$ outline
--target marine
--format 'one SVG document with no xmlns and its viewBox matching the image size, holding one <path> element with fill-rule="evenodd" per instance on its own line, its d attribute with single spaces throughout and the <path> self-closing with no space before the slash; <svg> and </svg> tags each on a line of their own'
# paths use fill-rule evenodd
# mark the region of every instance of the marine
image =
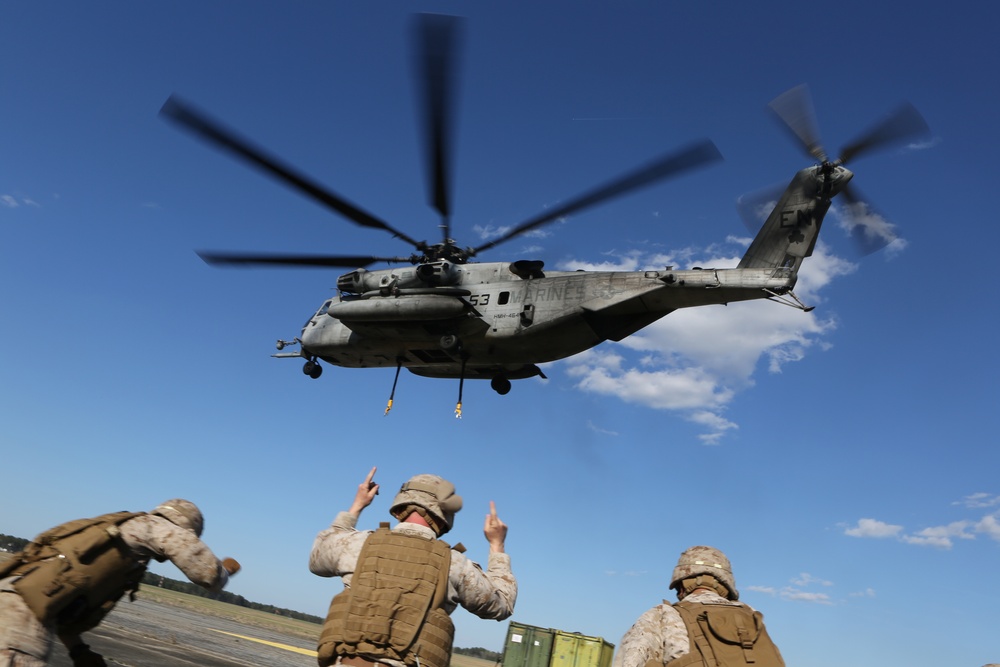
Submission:
<svg viewBox="0 0 1000 667">
<path fill-rule="evenodd" d="M 124 594 L 134 595 L 150 561 L 171 561 L 193 582 L 211 591 L 220 591 L 241 566 L 233 558 L 219 560 L 200 539 L 204 524 L 203 515 L 194 503 L 183 499 L 173 499 L 160 504 L 150 512 L 119 512 L 67 522 L 42 533 L 0 568 L 0 667 L 42 667 L 49 659 L 56 636 L 66 648 L 75 667 L 101 667 L 106 664 L 102 656 L 91 650 L 80 636 L 99 624 Z"/>
<path fill-rule="evenodd" d="M 612 667 L 683 667 L 697 665 L 708 667 L 784 667 L 784 661 L 764 626 L 762 614 L 738 600 L 739 595 L 728 558 L 720 550 L 707 546 L 693 546 L 682 553 L 672 574 L 670 588 L 677 592 L 678 602 L 673 604 L 666 601 L 642 614 L 621 639 Z"/>
<path fill-rule="evenodd" d="M 362 511 L 372 503 L 379 490 L 374 466 L 360 485 L 350 508 L 339 513 L 330 527 L 317 534 L 308 566 L 315 575 L 342 578 L 345 589 L 334 597 L 321 634 L 318 650 L 318 664 L 322 667 L 337 664 L 366 667 L 381 663 L 397 667 L 449 667 L 454 631 L 449 615 L 459 606 L 484 619 L 504 620 L 513 613 L 518 586 L 511 569 L 510 558 L 504 548 L 507 526 L 499 518 L 492 500 L 483 529 L 490 548 L 486 571 L 465 556 L 462 545 L 450 546 L 439 538 L 450 530 L 463 503 L 453 484 L 436 475 L 418 474 L 403 484 L 393 500 L 389 513 L 400 522 L 390 529 L 387 522 L 374 531 L 357 531 L 356 525 Z"/>
</svg>

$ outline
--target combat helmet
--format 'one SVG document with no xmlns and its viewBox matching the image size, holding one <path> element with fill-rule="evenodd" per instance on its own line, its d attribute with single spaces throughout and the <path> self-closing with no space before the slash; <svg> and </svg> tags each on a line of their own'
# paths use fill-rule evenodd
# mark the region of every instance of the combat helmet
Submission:
<svg viewBox="0 0 1000 667">
<path fill-rule="evenodd" d="M 683 551 L 673 571 L 670 585 L 670 589 L 680 589 L 680 581 L 703 574 L 711 575 L 729 591 L 728 599 L 738 600 L 739 594 L 736 588 L 730 561 L 720 550 L 707 546 L 695 546 Z"/>
<path fill-rule="evenodd" d="M 462 509 L 462 498 L 456 494 L 454 485 L 441 477 L 429 474 L 417 474 L 403 484 L 393 501 L 390 512 L 393 517 L 402 520 L 414 510 L 420 512 L 439 536 L 445 534 L 452 528 L 455 514 Z"/>
<path fill-rule="evenodd" d="M 200 537 L 204 526 L 204 518 L 198 507 L 190 501 L 178 498 L 165 501 L 152 510 L 151 514 L 159 515 L 178 526 L 185 529 L 190 530 Z"/>
</svg>

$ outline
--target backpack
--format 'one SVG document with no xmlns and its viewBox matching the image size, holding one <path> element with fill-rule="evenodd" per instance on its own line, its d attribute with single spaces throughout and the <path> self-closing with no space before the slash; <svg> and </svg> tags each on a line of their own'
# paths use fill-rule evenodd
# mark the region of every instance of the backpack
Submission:
<svg viewBox="0 0 1000 667">
<path fill-rule="evenodd" d="M 707 667 L 785 667 L 784 662 L 777 648 L 770 638 L 763 623 L 763 614 L 744 605 L 700 603 L 682 601 L 672 605 L 680 615 L 686 626 L 691 646 L 689 653 L 669 663 L 670 667 L 684 667 L 690 665 L 703 665 Z"/>
<path fill-rule="evenodd" d="M 125 592 L 136 590 L 145 570 L 145 563 L 136 559 L 119 536 L 118 525 L 143 513 L 119 512 L 88 519 L 79 519 L 62 524 L 40 534 L 0 571 L 0 576 L 15 575 L 19 577 L 13 584 L 14 588 L 42 623 L 64 629 L 81 625 L 93 627 Z"/>
</svg>

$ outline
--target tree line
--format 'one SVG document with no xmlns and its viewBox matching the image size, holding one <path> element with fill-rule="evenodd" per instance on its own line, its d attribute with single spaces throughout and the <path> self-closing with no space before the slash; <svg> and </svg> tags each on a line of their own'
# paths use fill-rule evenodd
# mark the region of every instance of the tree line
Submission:
<svg viewBox="0 0 1000 667">
<path fill-rule="evenodd" d="M 325 620 L 317 616 L 265 604 L 250 601 L 241 595 L 235 594 L 228 591 L 211 592 L 191 582 L 176 580 L 146 571 L 141 583 L 152 586 L 210 599 L 286 617 L 320 624 Z"/>
<path fill-rule="evenodd" d="M 23 550 L 26 545 L 30 542 L 29 540 L 0 533 L 0 550 L 11 552 L 17 552 Z"/>
</svg>

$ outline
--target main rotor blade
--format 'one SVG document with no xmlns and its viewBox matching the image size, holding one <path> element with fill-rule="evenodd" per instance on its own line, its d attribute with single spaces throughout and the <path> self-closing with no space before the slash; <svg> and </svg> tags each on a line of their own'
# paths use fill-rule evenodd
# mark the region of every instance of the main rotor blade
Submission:
<svg viewBox="0 0 1000 667">
<path fill-rule="evenodd" d="M 827 155 L 822 147 L 816 122 L 814 109 L 808 87 L 802 84 L 780 95 L 767 106 L 783 124 L 802 145 L 808 154 L 821 162 L 827 162 Z"/>
<path fill-rule="evenodd" d="M 844 148 L 839 161 L 844 164 L 863 153 L 924 134 L 929 134 L 930 130 L 925 120 L 912 104 L 907 102 L 857 140 Z"/>
<path fill-rule="evenodd" d="M 705 140 L 674 153 L 666 155 L 649 164 L 597 188 L 591 190 L 562 206 L 522 223 L 504 235 L 469 251 L 472 256 L 570 213 L 589 207 L 685 171 L 722 159 L 721 154 L 712 141 Z"/>
<path fill-rule="evenodd" d="M 285 165 L 241 137 L 230 131 L 172 95 L 161 108 L 162 115 L 220 148 L 228 151 L 258 167 L 288 185 L 351 221 L 363 226 L 382 229 L 420 249 L 424 246 L 386 223 Z"/>
<path fill-rule="evenodd" d="M 423 111 L 425 127 L 424 136 L 426 163 L 426 173 L 429 203 L 441 214 L 444 243 L 450 239 L 451 194 L 451 139 L 455 60 L 454 53 L 462 24 L 460 17 L 428 14 L 417 15 L 415 24 L 418 48 L 416 61 L 421 67 L 417 83 L 423 98 L 421 107 Z"/>
<path fill-rule="evenodd" d="M 328 255 L 305 255 L 257 254 L 198 252 L 199 256 L 207 263 L 212 265 L 233 266 L 277 266 L 360 268 L 379 262 L 396 263 L 412 263 L 412 258 L 390 257 L 379 257 L 359 255 L 355 256 L 345 255 L 338 256 Z"/>
</svg>

